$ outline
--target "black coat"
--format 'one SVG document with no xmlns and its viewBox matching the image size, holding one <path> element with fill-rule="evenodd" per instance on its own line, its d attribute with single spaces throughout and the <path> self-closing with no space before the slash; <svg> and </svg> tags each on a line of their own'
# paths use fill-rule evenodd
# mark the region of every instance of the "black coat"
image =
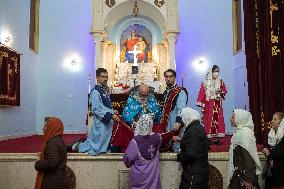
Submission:
<svg viewBox="0 0 284 189">
<path fill-rule="evenodd" d="M 272 175 L 271 182 L 272 187 L 283 186 L 284 186 L 284 138 L 283 136 L 282 140 L 271 149 L 270 154 L 268 157 L 268 159 L 272 159 L 273 161 Z"/>
<path fill-rule="evenodd" d="M 240 184 L 240 180 L 238 176 L 238 174 L 242 173 L 241 176 L 243 180 L 252 183 L 257 189 L 258 187 L 258 183 L 256 174 L 256 165 L 255 161 L 250 155 L 247 150 L 242 147 L 238 145 L 238 146 L 235 147 L 233 151 L 233 163 L 234 167 L 238 167 L 238 172 L 236 169 L 234 172 L 232 177 L 230 181 L 229 189 L 239 189 L 241 188 Z"/>
<path fill-rule="evenodd" d="M 181 152 L 177 156 L 177 160 L 181 162 L 183 170 L 181 177 L 180 189 L 185 189 L 189 188 L 194 189 L 208 189 L 208 166 L 209 168 L 208 159 L 208 142 L 205 131 L 203 127 L 199 121 L 194 121 L 188 125 L 184 132 L 183 136 L 180 143 L 181 148 Z"/>
<path fill-rule="evenodd" d="M 67 153 L 64 141 L 63 141 L 62 137 L 58 136 L 51 138 L 47 143 L 44 150 L 44 160 L 40 160 L 36 162 L 35 166 L 35 170 L 44 172 L 44 175 L 42 185 L 42 189 L 63 189 L 67 188 L 68 184 L 67 176 L 66 173 Z"/>
</svg>

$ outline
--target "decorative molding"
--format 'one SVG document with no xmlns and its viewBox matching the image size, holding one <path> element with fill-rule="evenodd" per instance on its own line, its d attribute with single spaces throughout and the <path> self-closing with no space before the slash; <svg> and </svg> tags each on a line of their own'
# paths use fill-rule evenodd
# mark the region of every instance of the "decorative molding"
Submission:
<svg viewBox="0 0 284 189">
<path fill-rule="evenodd" d="M 105 0 L 105 4 L 111 8 L 116 4 L 116 1 L 114 0 Z"/>
<path fill-rule="evenodd" d="M 160 7 L 159 8 L 163 6 L 165 2 L 164 0 L 155 0 L 154 2 L 156 6 Z"/>
<path fill-rule="evenodd" d="M 110 153 L 93 156 L 87 154 L 81 153 L 68 153 L 68 161 L 122 161 L 123 157 L 123 153 Z M 38 153 L 0 153 L 0 162 L 4 162 L 6 161 L 10 162 L 21 161 L 33 161 L 37 159 L 38 157 Z M 215 153 L 209 153 L 209 161 L 228 161 L 229 159 L 228 152 L 222 152 L 218 153 L 213 152 Z M 176 161 L 176 153 L 160 153 L 160 161 Z M 259 153 L 259 157 L 261 161 L 265 161 L 266 159 L 264 155 L 260 152 Z"/>
<path fill-rule="evenodd" d="M 130 170 L 131 169 L 121 169 L 123 170 L 118 170 L 119 174 L 118 184 L 119 188 L 120 189 L 126 189 L 130 188 L 129 178 Z"/>
</svg>

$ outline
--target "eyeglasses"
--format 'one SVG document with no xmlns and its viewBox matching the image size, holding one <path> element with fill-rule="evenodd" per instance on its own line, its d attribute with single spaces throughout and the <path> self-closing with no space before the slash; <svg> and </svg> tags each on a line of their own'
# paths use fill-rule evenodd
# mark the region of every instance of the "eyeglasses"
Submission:
<svg viewBox="0 0 284 189">
<path fill-rule="evenodd" d="M 104 78 L 108 79 L 108 76 L 99 76 L 100 78 Z"/>
</svg>

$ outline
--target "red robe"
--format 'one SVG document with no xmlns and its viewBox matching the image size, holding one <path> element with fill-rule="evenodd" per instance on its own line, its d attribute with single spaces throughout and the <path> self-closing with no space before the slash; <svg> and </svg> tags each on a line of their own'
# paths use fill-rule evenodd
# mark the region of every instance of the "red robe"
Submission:
<svg viewBox="0 0 284 189">
<path fill-rule="evenodd" d="M 173 136 L 177 136 L 179 132 L 179 130 L 175 131 L 176 130 L 168 131 L 167 133 L 167 128 L 169 116 L 172 108 L 173 101 L 177 95 L 178 95 L 182 88 L 178 87 L 171 93 L 171 94 L 168 98 L 168 102 L 164 105 L 164 109 L 162 117 L 160 123 L 156 124 L 152 127 L 153 132 L 160 133 L 162 137 L 162 144 L 160 150 L 163 151 L 167 151 L 170 149 L 171 145 L 171 140 Z M 127 148 L 134 135 L 134 129 L 129 126 L 124 122 L 122 118 L 120 118 L 120 122 L 115 122 L 113 126 L 113 128 L 111 140 L 111 144 L 120 148 L 123 153 Z"/>
<path fill-rule="evenodd" d="M 133 51 L 134 50 L 134 46 L 137 44 L 138 40 L 139 39 L 134 38 L 136 39 L 127 39 L 125 46 L 126 46 L 127 51 Z"/>
<path fill-rule="evenodd" d="M 197 105 L 202 107 L 203 119 L 204 127 L 207 134 L 208 138 L 215 137 L 224 137 L 225 135 L 225 129 L 224 118 L 223 114 L 222 101 L 222 97 L 224 99 L 224 98 L 227 92 L 227 90 L 224 82 L 221 80 L 220 90 L 221 95 L 220 93 L 221 98 L 211 99 L 207 100 L 206 97 L 206 93 L 205 88 L 203 82 L 201 85 L 198 96 L 197 101 Z"/>
</svg>

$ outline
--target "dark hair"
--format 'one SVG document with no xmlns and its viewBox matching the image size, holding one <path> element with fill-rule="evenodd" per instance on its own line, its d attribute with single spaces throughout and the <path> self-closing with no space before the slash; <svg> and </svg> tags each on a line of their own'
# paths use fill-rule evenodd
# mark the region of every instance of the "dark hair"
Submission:
<svg viewBox="0 0 284 189">
<path fill-rule="evenodd" d="M 108 73 L 108 71 L 104 68 L 98 68 L 96 71 L 96 77 L 98 77 L 102 74 L 100 73 Z"/>
<path fill-rule="evenodd" d="M 212 74 L 214 71 L 215 70 L 220 67 L 216 65 L 213 65 L 212 70 Z"/>
<path fill-rule="evenodd" d="M 51 117 L 45 117 L 44 120 L 44 122 L 48 122 L 50 118 L 51 120 Z"/>
<path fill-rule="evenodd" d="M 172 69 L 167 69 L 164 73 L 164 77 L 165 77 L 167 72 L 171 72 L 176 79 L 176 71 Z"/>
</svg>

